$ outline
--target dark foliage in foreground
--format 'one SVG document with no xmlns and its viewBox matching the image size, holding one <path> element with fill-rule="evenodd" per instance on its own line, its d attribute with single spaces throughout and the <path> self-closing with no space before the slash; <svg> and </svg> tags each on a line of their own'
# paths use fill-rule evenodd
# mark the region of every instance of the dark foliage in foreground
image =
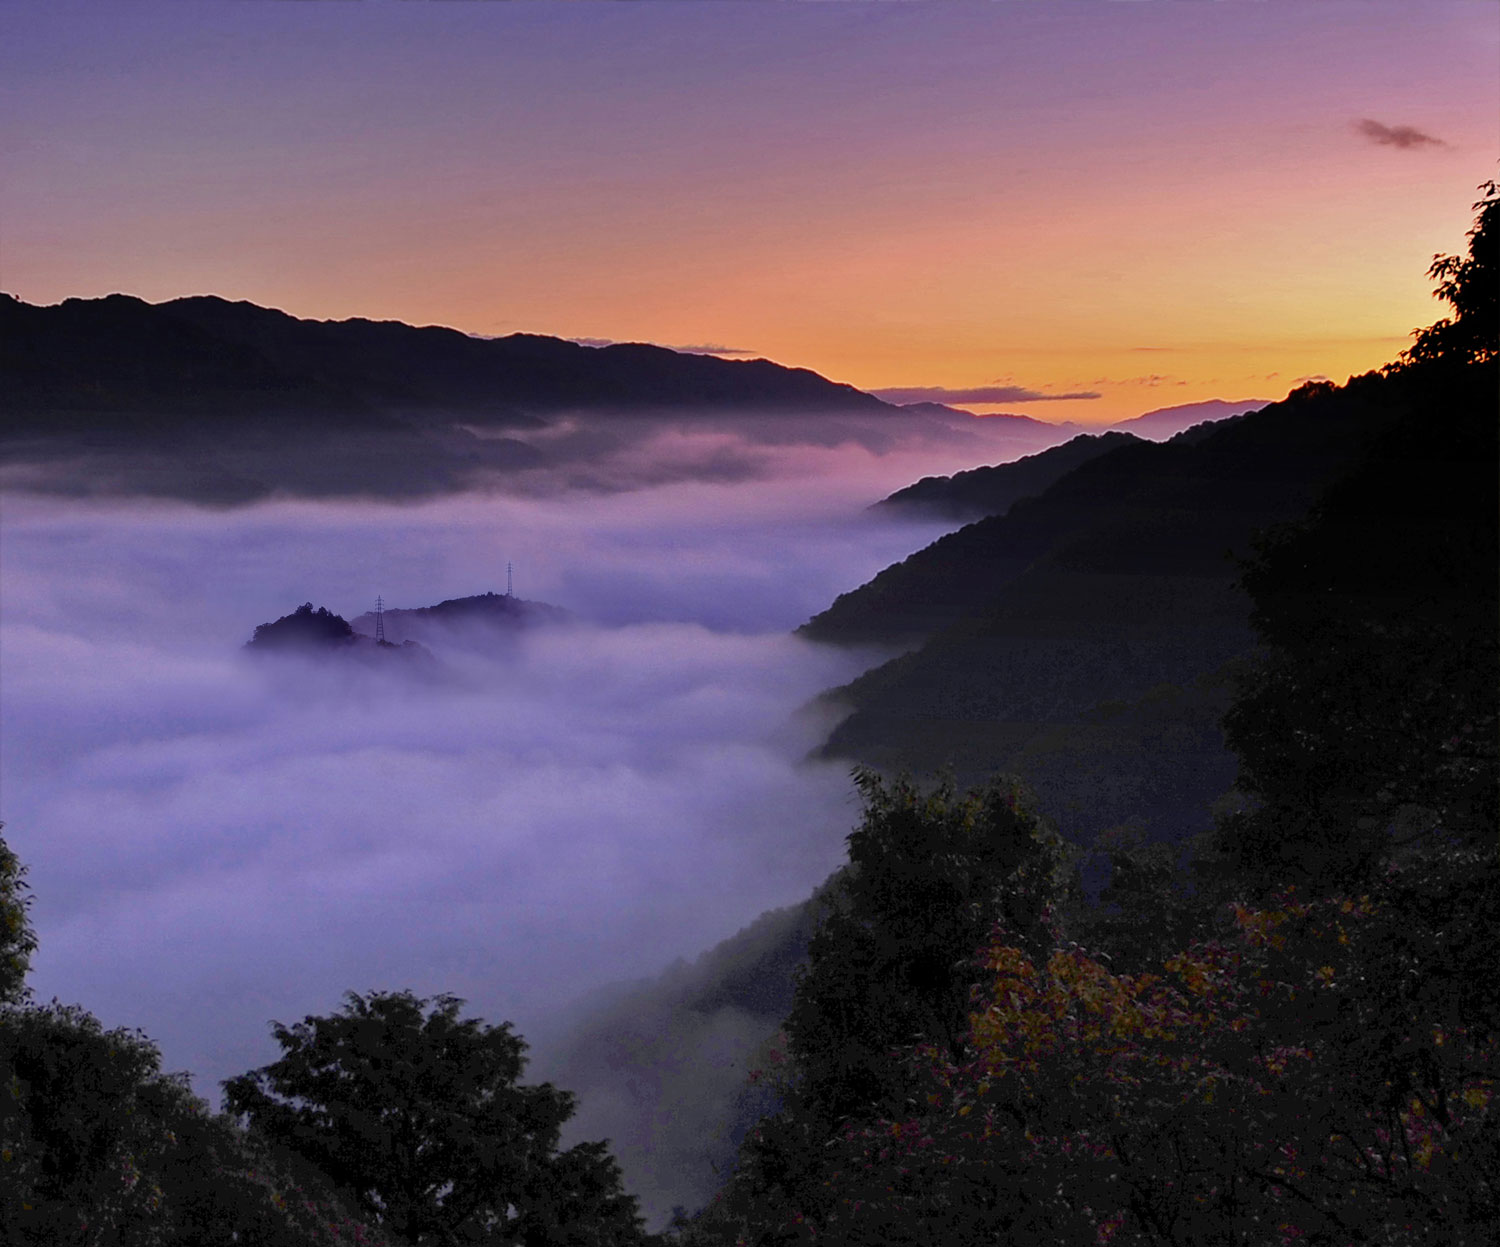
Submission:
<svg viewBox="0 0 1500 1247">
<path fill-rule="evenodd" d="M 1391 382 L 1423 391 L 1410 416 L 1377 443 L 1357 470 L 1327 493 L 1307 521 L 1270 532 L 1243 574 L 1264 648 L 1225 724 L 1241 763 L 1240 788 L 1256 805 L 1231 823 L 1228 841 L 1240 868 L 1272 883 L 1290 881 L 1317 886 L 1359 886 L 1384 858 L 1392 829 L 1405 842 L 1433 833 L 1477 845 L 1493 835 L 1496 822 L 1497 693 L 1500 543 L 1496 525 L 1496 368 L 1479 363 L 1454 373 L 1429 367 L 1401 374 Z"/>
<path fill-rule="evenodd" d="M 645 1243 L 634 1200 L 621 1192 L 619 1171 L 603 1143 L 583 1143 L 558 1153 L 556 1128 L 572 1111 L 572 1097 L 550 1086 L 517 1086 L 525 1044 L 507 1028 L 457 1018 L 460 1002 L 446 996 L 430 1003 L 402 993 L 351 998 L 345 1013 L 279 1029 L 290 1050 L 281 1062 L 231 1081 L 229 1105 L 252 1120 L 249 1129 L 230 1115 L 215 1115 L 189 1090 L 185 1076 L 163 1074 L 156 1046 L 136 1031 L 106 1029 L 81 1007 L 30 1004 L 21 977 L 34 942 L 27 920 L 24 872 L 0 840 L 0 1172 L 0 1242 L 18 1247 L 411 1247 L 434 1244 L 600 1247 Z M 303 1098 L 296 1105 L 277 1097 L 289 1085 Z"/>
<path fill-rule="evenodd" d="M 30 957 L 36 946 L 35 936 L 29 921 L 29 888 L 25 881 L 25 869 L 4 841 L 0 839 L 0 1003 L 16 1001 L 23 997 L 25 976 L 29 967 Z"/>
<path fill-rule="evenodd" d="M 136 1032 L 106 1029 L 83 1009 L 54 1002 L 45 1006 L 7 1005 L 0 1014 L 0 1241 L 20 1247 L 155 1247 L 159 1244 L 206 1245 L 252 1243 L 269 1247 L 382 1247 L 388 1239 L 354 1212 L 328 1180 L 305 1163 L 210 1110 L 188 1090 L 183 1077 L 163 1075 L 156 1047 Z"/>
<path fill-rule="evenodd" d="M 520 1085 L 526 1044 L 508 1027 L 459 1017 L 463 1002 L 449 995 L 425 999 L 401 993 L 348 994 L 340 1012 L 272 1028 L 283 1055 L 274 1063 L 225 1083 L 226 1105 L 258 1131 L 313 1162 L 352 1195 L 366 1214 L 403 1242 L 414 1244 L 629 1244 L 644 1241 L 634 1201 L 621 1192 L 619 1170 L 601 1143 L 583 1143 L 558 1153 L 559 1129 L 573 1111 L 573 1097 L 549 1084 Z"/>
<path fill-rule="evenodd" d="M 956 1060 L 939 1044 L 920 1042 L 900 1050 L 909 1087 L 904 1103 L 849 1114 L 828 1131 L 785 1115 L 769 1124 L 722 1199 L 683 1232 L 689 1242 L 891 1244 L 1010 1242 L 1085 1247 L 1100 1244 L 1485 1244 L 1500 1213 L 1499 1014 L 1492 976 L 1481 968 L 1496 955 L 1495 856 L 1448 850 L 1409 861 L 1364 894 L 1309 900 L 1287 890 L 1257 906 L 1227 906 L 1219 926 L 1146 973 L 1128 974 L 1057 932 L 1051 949 L 1036 951 L 1002 928 L 988 943 L 963 1056 Z M 806 1187 L 767 1181 L 766 1149 L 788 1150 L 789 1142 L 818 1165 Z"/>
</svg>

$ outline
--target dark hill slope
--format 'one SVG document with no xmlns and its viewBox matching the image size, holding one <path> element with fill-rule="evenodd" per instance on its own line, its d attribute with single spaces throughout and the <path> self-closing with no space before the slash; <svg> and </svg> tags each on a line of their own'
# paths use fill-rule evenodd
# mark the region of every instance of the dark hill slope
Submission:
<svg viewBox="0 0 1500 1247">
<path fill-rule="evenodd" d="M 518 334 L 484 340 L 447 328 L 358 319 L 336 322 L 302 320 L 248 303 L 197 296 L 161 305 L 171 314 L 230 339 L 253 343 L 271 360 L 293 372 L 318 374 L 374 403 L 403 407 L 485 408 L 500 404 L 535 412 L 590 408 L 659 410 L 673 407 L 752 408 L 759 410 L 838 409 L 867 412 L 893 409 L 851 386 L 834 383 L 809 370 L 784 367 L 763 359 L 733 360 L 678 352 L 648 344 L 617 344 L 597 349 L 546 335 Z"/>
<path fill-rule="evenodd" d="M 916 512 L 966 520 L 1004 514 L 1017 500 L 1040 493 L 1083 463 L 1139 439 L 1124 433 L 1110 432 L 1100 435 L 1082 434 L 1063 444 L 1010 462 L 957 473 L 951 476 L 928 477 L 894 493 L 875 506 L 905 513 Z"/>
<path fill-rule="evenodd" d="M 253 342 L 230 337 L 132 297 L 117 294 L 95 300 L 71 299 L 51 307 L 32 306 L 0 294 L 0 407 L 11 435 L 102 425 L 127 430 L 173 423 L 172 417 L 191 412 L 224 422 L 249 412 L 298 410 L 341 425 L 352 415 L 371 416 L 366 403 L 314 373 L 292 371 L 262 353 Z"/>
<path fill-rule="evenodd" d="M 357 319 L 337 322 L 298 319 L 277 310 L 211 297 L 192 297 L 154 305 L 132 297 L 115 295 L 40 308 L 0 295 L 0 411 L 36 421 L 51 412 L 110 413 L 196 411 L 294 411 L 324 415 L 461 410 L 505 424 L 531 425 L 533 414 L 582 408 L 637 410 L 692 408 L 877 412 L 897 410 L 868 395 L 804 369 L 785 368 L 765 360 L 725 360 L 636 343 L 593 349 L 556 338 L 524 334 L 482 340 L 451 329 Z"/>
<path fill-rule="evenodd" d="M 1006 514 L 985 518 L 942 538 L 837 600 L 798 631 L 810 639 L 842 644 L 910 644 L 986 608 L 1012 579 L 1052 554 L 1073 565 L 1082 561 L 1113 574 L 1199 569 L 1192 574 L 1227 575 L 1224 552 L 1257 525 L 1299 512 L 1315 489 L 1347 461 L 1364 425 L 1381 418 L 1382 400 L 1366 385 L 1359 393 L 1305 386 L 1282 402 L 1207 432 L 1194 430 L 1161 444 L 1133 439 L 1081 464 L 1035 497 L 1016 502 Z"/>
<path fill-rule="evenodd" d="M 803 629 L 815 639 L 900 642 L 936 621 L 943 626 L 915 651 L 876 668 L 836 693 L 853 711 L 832 734 L 823 752 L 883 767 L 931 771 L 951 763 L 966 782 L 998 769 L 1018 772 L 1036 788 L 1044 810 L 1077 839 L 1141 815 L 1158 835 L 1175 837 L 1202 827 L 1208 801 L 1228 787 L 1235 771 L 1217 726 L 1229 693 L 1224 670 L 1254 643 L 1234 555 L 1246 554 L 1257 529 L 1301 514 L 1320 488 L 1351 463 L 1366 437 L 1389 422 L 1404 398 L 1380 378 L 1369 376 L 1340 389 L 1313 386 L 1201 439 L 1126 446 L 1083 465 L 1040 496 L 943 539 L 838 602 Z"/>
</svg>

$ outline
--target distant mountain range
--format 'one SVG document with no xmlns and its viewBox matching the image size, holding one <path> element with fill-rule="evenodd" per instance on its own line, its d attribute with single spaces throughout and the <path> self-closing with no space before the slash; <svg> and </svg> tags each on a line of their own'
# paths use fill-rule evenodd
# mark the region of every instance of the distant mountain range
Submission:
<svg viewBox="0 0 1500 1247">
<path fill-rule="evenodd" d="M 628 489 L 669 480 L 739 478 L 760 472 L 766 446 L 861 444 L 878 454 L 896 445 L 994 446 L 1038 449 L 1064 436 L 1054 427 L 1019 415 L 984 420 L 932 405 L 902 408 L 812 372 L 759 359 L 724 359 L 645 344 L 594 346 L 529 333 L 483 339 L 451 329 L 366 320 L 318 321 L 206 295 L 153 304 L 123 294 L 37 307 L 0 294 L 0 469 L 8 486 L 69 495 L 163 496 L 234 506 L 275 496 L 409 498 L 479 488 L 542 492 Z M 725 437 L 685 459 L 680 440 L 668 463 L 643 448 L 663 431 L 688 426 Z"/>
<path fill-rule="evenodd" d="M 939 403 L 925 401 L 900 405 L 900 410 L 911 415 L 934 420 L 966 422 L 981 421 L 987 435 L 998 434 L 1005 438 L 1029 442 L 1043 441 L 1054 443 L 1072 433 L 1083 432 L 1081 426 L 1068 423 L 1057 424 L 1014 413 L 999 413 L 984 415 Z"/>
<path fill-rule="evenodd" d="M 506 427 L 535 427 L 545 414 L 581 408 L 627 410 L 733 408 L 891 412 L 899 410 L 848 385 L 762 359 L 728 360 L 642 344 L 589 347 L 558 338 L 520 333 L 488 340 L 450 329 L 371 320 L 322 321 L 299 319 L 280 311 L 207 295 L 155 304 L 118 294 L 98 299 L 69 299 L 54 306 L 34 306 L 0 294 L 0 410 L 40 431 L 67 419 L 119 417 L 147 414 L 166 421 L 182 416 L 231 420 L 237 415 L 275 413 L 379 427 L 381 416 L 408 419 L 458 411 Z"/>
<path fill-rule="evenodd" d="M 1157 409 L 1111 425 L 1110 429 L 1129 433 L 1150 440 L 1165 440 L 1205 422 L 1214 422 L 1260 409 L 1270 404 L 1270 399 L 1219 400 L 1215 399 Z"/>
<path fill-rule="evenodd" d="M 1004 513 L 1017 500 L 1040 492 L 1084 462 L 1133 440 L 1159 441 L 1180 438 L 1192 440 L 1210 435 L 1218 424 L 1268 405 L 1270 400 L 1253 399 L 1236 401 L 1214 400 L 1159 409 L 1117 423 L 1101 431 L 1081 433 L 1066 442 L 1009 462 L 960 472 L 951 476 L 926 478 L 893 494 L 876 506 L 892 512 L 918 512 L 966 521 Z M 1023 416 L 1006 415 L 981 417 L 985 420 L 1014 421 L 1017 438 L 1035 434 L 1033 427 L 1049 430 L 1055 440 L 1059 432 L 1076 430 L 1076 425 L 1047 425 Z M 966 414 L 938 404 L 908 404 L 907 411 L 927 410 L 950 416 Z"/>
<path fill-rule="evenodd" d="M 320 321 L 210 295 L 152 304 L 123 294 L 38 307 L 0 293 L 0 467 L 7 485 L 66 494 L 164 496 L 233 506 L 278 495 L 407 498 L 475 488 L 616 490 L 687 477 L 714 479 L 757 472 L 760 446 L 861 444 L 878 454 L 895 445 L 962 446 L 998 458 L 1042 450 L 1083 429 L 1012 414 L 984 416 L 926 401 L 900 407 L 811 371 L 757 359 L 726 359 L 638 343 L 595 346 L 529 333 L 486 339 L 446 328 L 361 319 Z M 697 462 L 659 464 L 632 449 L 684 422 L 734 438 Z M 1132 423 L 1146 437 L 1244 405 L 1210 403 L 1152 413 Z"/>
</svg>

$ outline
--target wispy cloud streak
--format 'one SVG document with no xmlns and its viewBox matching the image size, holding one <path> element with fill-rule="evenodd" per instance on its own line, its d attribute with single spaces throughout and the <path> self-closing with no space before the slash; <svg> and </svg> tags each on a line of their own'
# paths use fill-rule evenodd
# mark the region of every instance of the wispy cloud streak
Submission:
<svg viewBox="0 0 1500 1247">
<path fill-rule="evenodd" d="M 897 404 L 906 404 L 924 402 L 945 403 L 1012 403 L 1017 404 L 1048 401 L 1083 400 L 1098 399 L 1102 395 L 1092 391 L 1048 393 L 1017 385 L 995 385 L 964 388 L 934 387 L 898 387 L 869 391 L 882 400 Z"/>
<path fill-rule="evenodd" d="M 753 349 L 728 346 L 713 343 L 689 344 L 646 343 L 679 353 L 719 356 L 746 356 L 758 354 Z M 634 344 L 627 340 L 593 337 L 575 337 L 568 340 L 578 345 L 595 348 Z"/>
<path fill-rule="evenodd" d="M 1447 142 L 1411 126 L 1405 125 L 1390 126 L 1371 118 L 1363 118 L 1353 123 L 1353 129 L 1374 144 L 1408 150 L 1435 147 L 1448 147 Z"/>
</svg>

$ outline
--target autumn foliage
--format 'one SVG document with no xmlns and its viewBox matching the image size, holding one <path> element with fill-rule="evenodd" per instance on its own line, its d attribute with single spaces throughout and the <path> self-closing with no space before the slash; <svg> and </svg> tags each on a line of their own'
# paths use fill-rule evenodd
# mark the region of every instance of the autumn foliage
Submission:
<svg viewBox="0 0 1500 1247">
<path fill-rule="evenodd" d="M 1101 1243 L 1480 1243 L 1500 1217 L 1495 1093 L 1500 1067 L 1492 1016 L 1464 1017 L 1411 1007 L 1399 978 L 1371 981 L 1371 965 L 1401 963 L 1389 896 L 1302 901 L 1289 892 L 1273 908 L 1232 907 L 1225 933 L 1170 958 L 1158 973 L 1114 974 L 1103 959 L 1066 944 L 1038 960 L 1000 938 L 988 955 L 989 978 L 977 994 L 968 1061 L 955 1065 L 929 1044 L 910 1052 L 915 1088 L 910 1115 L 848 1125 L 839 1138 L 841 1201 L 815 1237 L 845 1243 L 1021 1241 L 1089 1245 Z"/>
</svg>

